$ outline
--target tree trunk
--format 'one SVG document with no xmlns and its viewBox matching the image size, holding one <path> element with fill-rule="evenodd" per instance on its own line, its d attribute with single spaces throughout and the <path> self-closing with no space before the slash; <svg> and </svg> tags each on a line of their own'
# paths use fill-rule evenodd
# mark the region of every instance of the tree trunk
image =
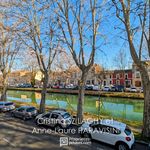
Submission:
<svg viewBox="0 0 150 150">
<path fill-rule="evenodd" d="M 2 88 L 1 97 L 1 101 L 6 101 L 7 99 L 7 94 L 6 96 L 8 83 L 7 76 L 8 75 L 3 75 L 3 80 L 2 85 L 3 83 Z"/>
<path fill-rule="evenodd" d="M 33 88 L 34 88 L 35 84 L 35 80 L 36 72 L 32 72 L 31 78 L 31 82 L 30 82 Z"/>
<path fill-rule="evenodd" d="M 77 111 L 77 123 L 81 123 L 83 119 L 84 113 L 84 102 L 85 88 L 85 84 L 86 80 L 87 72 L 82 72 L 81 81 L 80 79 L 79 86 L 78 100 Z"/>
<path fill-rule="evenodd" d="M 147 138 L 149 137 L 150 139 L 150 82 L 149 78 L 148 73 L 142 73 L 142 78 L 143 84 L 144 90 L 143 88 L 144 92 L 144 107 L 143 122 L 143 137 L 147 137 Z"/>
<path fill-rule="evenodd" d="M 47 89 L 48 78 L 48 74 L 47 71 L 44 75 L 43 84 L 43 86 L 41 94 L 40 108 L 39 112 L 40 110 L 40 113 L 44 113 L 45 111 L 45 104 Z"/>
</svg>

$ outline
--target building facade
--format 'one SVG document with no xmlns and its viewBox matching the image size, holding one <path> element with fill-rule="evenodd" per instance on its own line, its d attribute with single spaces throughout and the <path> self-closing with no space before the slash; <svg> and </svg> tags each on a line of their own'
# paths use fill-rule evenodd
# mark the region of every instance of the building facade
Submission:
<svg viewBox="0 0 150 150">
<path fill-rule="evenodd" d="M 130 88 L 132 85 L 132 81 L 133 77 L 132 74 L 132 70 L 131 69 L 129 70 L 115 70 L 113 74 L 112 83 L 114 85 L 121 85 L 125 87 L 126 88 Z"/>
<path fill-rule="evenodd" d="M 142 86 L 142 82 L 140 72 L 138 68 L 135 64 L 133 64 L 132 69 L 124 70 L 107 70 L 105 71 L 100 65 L 96 64 L 94 64 L 92 68 L 89 71 L 87 77 L 86 84 L 91 85 L 91 84 L 95 85 L 99 85 L 101 87 L 105 86 L 120 85 L 124 86 L 126 88 L 134 87 L 139 88 L 143 87 Z M 79 68 L 75 66 L 73 66 L 67 70 L 63 71 L 51 72 L 49 76 L 49 80 L 48 85 L 52 85 L 56 84 L 61 85 L 59 84 L 66 85 L 71 84 L 78 85 L 78 83 L 81 77 L 81 72 Z M 8 79 L 8 83 L 11 87 L 11 85 L 16 86 L 19 84 L 26 83 L 31 83 L 32 75 L 32 73 L 28 71 L 24 70 L 20 71 L 15 71 L 9 74 Z M 38 71 L 35 76 L 36 84 L 40 86 L 42 85 L 42 81 L 43 75 L 40 71 Z M 150 61 L 147 61 L 147 67 L 149 75 L 150 78 Z M 0 85 L 2 85 L 2 75 L 0 75 Z"/>
<path fill-rule="evenodd" d="M 133 80 L 133 86 L 137 88 L 140 88 L 144 85 L 142 85 L 142 81 L 140 71 L 138 67 L 134 64 L 132 66 Z M 147 64 L 147 69 L 149 76 L 149 80 L 150 78 L 150 61 L 146 61 L 145 63 Z"/>
</svg>

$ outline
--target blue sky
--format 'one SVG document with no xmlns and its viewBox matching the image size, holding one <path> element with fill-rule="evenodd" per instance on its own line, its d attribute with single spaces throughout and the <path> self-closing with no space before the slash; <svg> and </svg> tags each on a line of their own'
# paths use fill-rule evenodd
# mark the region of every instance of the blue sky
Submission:
<svg viewBox="0 0 150 150">
<path fill-rule="evenodd" d="M 95 61 L 104 65 L 104 67 L 109 68 L 107 69 L 112 69 L 116 68 L 115 64 L 114 63 L 114 58 L 118 53 L 120 50 L 120 49 L 125 51 L 127 59 L 127 68 L 131 66 L 133 61 L 130 55 L 130 51 L 128 42 L 124 25 L 116 16 L 115 13 L 115 9 L 114 7 L 110 7 L 112 8 L 104 12 L 104 17 L 107 18 L 103 23 L 102 26 L 102 31 L 105 35 L 106 33 L 107 42 L 106 40 L 106 45 L 103 45 L 101 48 L 105 54 L 105 55 L 101 53 L 96 55 Z M 137 51 L 138 52 L 140 42 L 141 34 L 141 30 L 139 27 L 140 23 L 139 22 L 139 18 L 137 14 L 141 13 L 141 11 L 137 11 L 136 13 L 132 13 L 130 16 L 131 29 L 136 28 L 138 29 L 136 30 L 134 30 L 134 35 L 133 39 L 135 48 Z M 142 59 L 146 59 L 150 60 L 150 59 L 148 56 L 148 54 L 145 47 L 143 47 L 142 50 Z M 139 2 L 144 2 L 141 0 L 134 0 L 131 5 L 133 10 L 133 7 L 137 7 L 136 3 Z M 147 25 L 149 24 L 150 18 L 147 18 Z M 148 17 L 149 13 L 147 16 Z"/>
<path fill-rule="evenodd" d="M 103 43 L 99 50 L 97 50 L 95 58 L 95 63 L 101 64 L 103 66 L 107 69 L 115 69 L 116 67 L 114 61 L 114 59 L 120 50 L 120 49 L 124 50 L 127 56 L 128 62 L 127 61 L 127 66 L 128 68 L 129 64 L 132 64 L 132 60 L 129 51 L 128 42 L 125 40 L 124 39 L 126 39 L 126 33 L 119 29 L 119 28 L 124 29 L 124 26 L 116 17 L 114 13 L 116 9 L 112 8 L 111 10 L 107 10 L 102 8 L 103 16 L 103 20 L 100 26 L 100 30 L 101 36 L 98 37 L 101 38 L 97 40 L 100 40 L 96 42 L 98 43 L 103 41 Z M 41 27 L 42 31 L 47 30 L 46 27 L 46 23 L 44 23 Z M 90 48 L 89 48 L 86 46 L 85 45 L 87 56 L 88 56 L 90 52 Z M 45 12 L 46 14 L 46 16 L 50 14 L 50 12 Z M 105 43 L 104 40 L 104 36 L 105 38 Z M 123 37 L 123 40 L 122 38 L 119 37 Z M 71 16 L 72 15 L 68 16 L 71 17 Z M 135 21 L 134 21 L 135 23 L 137 22 Z M 77 51 L 80 49 L 76 48 L 78 49 Z M 77 44 L 78 46 L 78 41 Z M 53 15 L 52 13 L 51 15 Z M 46 29 L 43 29 L 44 28 Z M 88 35 L 88 32 L 87 33 Z M 65 46 L 64 47 L 65 49 Z"/>
<path fill-rule="evenodd" d="M 119 37 L 121 34 L 121 36 L 125 36 L 127 34 L 122 33 L 122 31 L 117 28 L 118 26 L 122 28 L 124 27 L 121 23 L 116 17 L 114 13 L 116 9 L 106 10 L 108 8 L 104 7 L 101 9 L 101 13 L 103 13 L 102 22 L 101 22 L 99 30 L 100 36 L 98 36 L 97 41 L 97 45 L 101 45 L 100 49 L 97 50 L 95 58 L 95 63 L 101 64 L 103 66 L 108 69 L 112 69 L 116 68 L 114 64 L 114 58 L 118 53 L 119 50 L 122 49 L 126 52 L 127 57 L 130 61 L 131 58 L 129 52 L 128 43 L 124 40 Z M 87 59 L 91 51 L 91 47 L 88 45 L 90 47 L 85 46 L 84 49 L 87 57 Z M 76 45 L 77 49 L 76 51 L 78 52 L 79 50 L 78 42 Z M 89 35 L 88 39 L 89 38 L 91 33 L 90 31 L 86 33 L 86 35 L 90 34 Z M 70 15 L 70 19 L 72 22 L 71 13 Z M 88 18 L 90 23 L 91 17 L 90 19 Z M 128 68 L 128 64 L 127 62 L 127 66 Z M 132 62 L 131 60 L 130 63 Z M 102 46 L 101 44 L 102 42 Z"/>
<path fill-rule="evenodd" d="M 120 50 L 121 49 L 125 51 L 127 57 L 128 63 L 132 64 L 132 60 L 129 51 L 128 42 L 125 40 L 124 40 L 126 37 L 126 33 L 124 32 L 120 29 L 117 27 L 124 28 L 124 25 L 116 17 L 114 13 L 113 15 L 114 9 L 108 10 L 110 11 L 105 12 L 104 16 L 108 18 L 107 19 L 103 21 L 102 26 L 102 31 L 101 31 L 106 37 L 106 44 L 105 44 L 101 47 L 101 51 L 99 51 L 98 49 L 97 54 L 95 57 L 95 62 L 101 64 L 108 69 L 115 69 L 116 67 L 114 63 L 114 59 Z M 129 66 L 127 63 L 127 67 Z M 123 37 L 124 39 L 120 38 Z"/>
</svg>

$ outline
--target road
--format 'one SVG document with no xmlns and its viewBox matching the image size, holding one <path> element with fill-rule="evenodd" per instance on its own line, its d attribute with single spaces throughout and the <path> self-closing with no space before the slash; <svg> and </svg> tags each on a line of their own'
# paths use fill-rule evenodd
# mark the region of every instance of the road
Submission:
<svg viewBox="0 0 150 150">
<path fill-rule="evenodd" d="M 1 113 L 0 116 L 0 150 L 80 150 L 78 149 L 85 150 L 114 150 L 114 148 L 105 144 L 94 141 L 90 143 L 82 144 L 76 145 L 78 144 L 64 145 L 63 144 L 60 148 L 60 138 L 62 137 L 73 138 L 73 140 L 78 139 L 76 138 L 81 139 L 79 135 L 75 133 L 71 133 L 71 130 L 67 132 L 70 132 L 68 133 L 57 133 L 53 130 L 46 128 L 36 126 L 36 125 L 33 120 L 30 120 L 24 121 L 20 119 L 16 118 L 12 118 L 9 113 L 3 114 L 5 113 Z M 143 145 L 142 145 L 136 144 L 134 150 L 149 150 Z M 73 130 L 76 127 L 72 127 Z M 44 133 L 40 133 L 43 132 L 44 130 Z M 51 131 L 48 133 L 46 132 Z"/>
</svg>

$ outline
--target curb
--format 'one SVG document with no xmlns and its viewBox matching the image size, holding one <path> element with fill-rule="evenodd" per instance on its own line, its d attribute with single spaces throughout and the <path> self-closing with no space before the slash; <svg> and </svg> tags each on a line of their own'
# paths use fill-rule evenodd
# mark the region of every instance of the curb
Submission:
<svg viewBox="0 0 150 150">
<path fill-rule="evenodd" d="M 136 143 L 148 146 L 148 150 L 150 150 L 150 143 L 144 141 L 136 140 L 135 143 Z"/>
</svg>

